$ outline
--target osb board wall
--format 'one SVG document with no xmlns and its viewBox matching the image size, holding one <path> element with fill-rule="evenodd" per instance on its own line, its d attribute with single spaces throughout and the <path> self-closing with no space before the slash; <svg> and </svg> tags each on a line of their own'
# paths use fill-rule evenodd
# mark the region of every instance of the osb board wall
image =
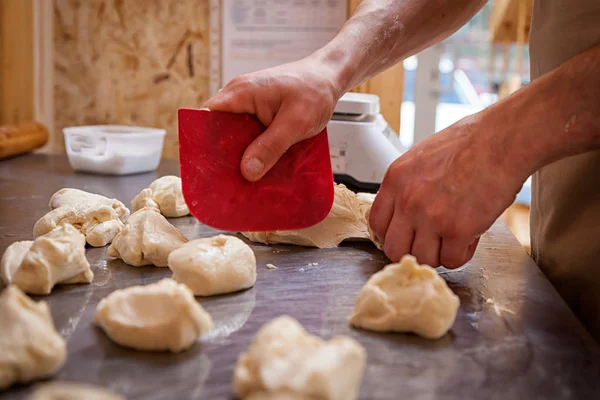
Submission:
<svg viewBox="0 0 600 400">
<path fill-rule="evenodd" d="M 209 97 L 209 60 L 208 41 L 209 19 L 208 0 L 54 0 L 55 110 L 55 128 L 58 133 L 66 126 L 90 124 L 124 124 L 165 128 L 167 132 L 163 156 L 167 158 L 176 158 L 178 153 L 176 109 L 183 106 L 198 107 Z M 65 151 L 61 133 L 55 136 L 55 151 Z"/>
</svg>

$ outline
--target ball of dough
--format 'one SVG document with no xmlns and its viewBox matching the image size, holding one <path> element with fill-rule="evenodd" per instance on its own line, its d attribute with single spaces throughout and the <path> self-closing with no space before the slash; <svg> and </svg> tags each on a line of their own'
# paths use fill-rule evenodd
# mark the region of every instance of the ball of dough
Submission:
<svg viewBox="0 0 600 400">
<path fill-rule="evenodd" d="M 66 343 L 55 329 L 47 303 L 43 301 L 36 303 L 28 297 L 13 284 L 0 293 L 0 347 L 0 390 L 5 389 L 16 383 L 23 383 L 52 376 L 63 366 L 66 359 Z"/>
<path fill-rule="evenodd" d="M 100 301 L 93 318 L 94 322 L 103 329 L 110 338 L 121 345 L 140 350 L 180 352 L 192 346 L 200 336 L 211 330 L 213 325 L 212 318 L 195 299 L 190 289 L 186 286 L 171 279 L 164 279 L 156 283 L 143 286 L 134 286 L 124 289 L 115 291 Z"/>
<path fill-rule="evenodd" d="M 183 234 L 155 209 L 146 207 L 132 214 L 125 226 L 114 239 L 107 252 L 110 257 L 120 258 L 126 263 L 137 267 L 147 265 L 153 265 L 165 268 L 168 264 L 168 257 L 170 253 L 188 241 Z"/>
<path fill-rule="evenodd" d="M 111 207 L 116 213 L 123 224 L 128 219 L 130 212 L 120 200 L 108 198 L 104 196 L 87 192 L 82 190 L 70 188 L 63 188 L 55 193 L 51 198 L 49 204 L 50 210 L 65 206 L 94 205 L 105 205 Z"/>
<path fill-rule="evenodd" d="M 413 256 L 407 255 L 398 263 L 388 265 L 382 270 L 374 274 L 367 282 L 361 290 L 358 296 L 351 319 L 351 324 L 368 330 L 392 332 L 413 332 L 425 338 L 436 339 L 445 335 L 452 326 L 455 320 L 460 301 L 434 269 L 426 265 L 419 265 Z"/>
<path fill-rule="evenodd" d="M 123 225 L 114 209 L 107 205 L 95 204 L 82 204 L 78 205 L 66 205 L 55 209 L 51 211 L 38 220 L 34 226 L 34 236 L 37 237 L 44 235 L 61 225 L 68 224 L 73 226 L 79 230 L 85 237 L 89 245 L 96 247 L 102 247 L 110 243 L 118 232 L 122 229 Z"/>
<path fill-rule="evenodd" d="M 134 211 L 147 207 L 156 208 L 166 217 L 181 217 L 189 214 L 189 210 L 185 202 L 182 191 L 182 185 L 181 178 L 174 176 L 164 176 L 154 181 L 148 188 L 143 190 L 132 200 L 131 204 Z"/>
<path fill-rule="evenodd" d="M 107 389 L 101 387 L 88 384 L 71 382 L 55 381 L 36 386 L 33 392 L 28 398 L 28 400 L 125 400 L 125 397 L 117 394 Z"/>
<path fill-rule="evenodd" d="M 349 400 L 356 399 L 364 368 L 366 357 L 365 349 L 353 339 L 345 336 L 338 336 L 326 341 L 318 337 L 308 334 L 296 320 L 287 316 L 281 316 L 264 325 L 255 336 L 247 352 L 240 355 L 235 368 L 233 382 L 235 394 L 241 398 L 246 398 L 254 393 L 269 393 L 281 395 L 285 393 L 327 400 Z"/>
<path fill-rule="evenodd" d="M 90 283 L 94 276 L 86 257 L 84 236 L 71 225 L 63 225 L 43 236 L 38 237 L 33 241 L 24 241 L 14 243 L 7 248 L 0 262 L 0 276 L 6 285 L 13 284 L 27 293 L 34 294 L 49 294 L 56 283 Z"/>
<path fill-rule="evenodd" d="M 229 293 L 252 287 L 256 280 L 256 261 L 254 253 L 248 245 L 234 236 L 219 235 L 214 237 L 194 240 L 187 243 L 172 252 L 168 258 L 168 266 L 173 272 L 173 279 L 186 285 L 192 290 L 195 295 L 206 296 Z"/>
<path fill-rule="evenodd" d="M 336 184 L 334 188 L 334 203 L 331 210 L 326 218 L 314 226 L 298 230 L 265 232 L 242 232 L 243 235 L 252 241 L 268 244 L 285 243 L 311 247 L 326 248 L 337 247 L 343 240 L 360 240 L 369 239 L 367 225 L 361 207 L 361 203 L 356 194 L 341 184 Z"/>
</svg>

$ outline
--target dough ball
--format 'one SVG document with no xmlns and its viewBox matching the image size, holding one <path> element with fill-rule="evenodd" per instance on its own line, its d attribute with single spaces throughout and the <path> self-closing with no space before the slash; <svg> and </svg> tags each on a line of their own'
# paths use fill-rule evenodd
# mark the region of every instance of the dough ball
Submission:
<svg viewBox="0 0 600 400">
<path fill-rule="evenodd" d="M 367 222 L 368 231 L 370 239 L 373 243 L 379 250 L 383 250 L 384 246 L 383 242 L 379 240 L 371 228 L 369 224 L 369 219 L 371 208 L 370 204 L 367 209 L 365 214 L 365 218 Z"/>
<path fill-rule="evenodd" d="M 7 285 L 13 284 L 27 293 L 34 294 L 49 294 L 56 283 L 90 283 L 94 276 L 86 257 L 84 236 L 71 225 L 63 225 L 43 236 L 38 237 L 33 241 L 24 241 L 14 243 L 7 248 L 0 262 L 0 275 L 3 282 Z"/>
<path fill-rule="evenodd" d="M 41 384 L 35 387 L 32 394 L 28 398 L 28 400 L 125 400 L 125 397 L 117 394 L 107 389 L 97 386 L 89 384 L 70 382 L 59 381 L 49 382 L 50 383 Z"/>
<path fill-rule="evenodd" d="M 265 395 L 272 394 L 274 399 L 300 399 L 313 397 L 324 400 L 349 400 L 356 399 L 362 376 L 366 359 L 366 353 L 363 347 L 352 338 L 339 336 L 327 341 L 307 333 L 296 320 L 288 316 L 281 316 L 264 325 L 255 336 L 247 352 L 240 355 L 235 367 L 233 382 L 235 394 L 242 399 L 249 398 L 252 394 L 257 393 L 254 398 L 272 398 Z"/>
<path fill-rule="evenodd" d="M 93 318 L 94 322 L 104 330 L 109 337 L 120 345 L 140 350 L 180 352 L 192 346 L 201 335 L 207 333 L 213 326 L 212 318 L 195 299 L 190 289 L 186 286 L 171 279 L 164 279 L 156 283 L 143 286 L 134 286 L 124 289 L 115 291 L 100 301 Z"/>
<path fill-rule="evenodd" d="M 181 178 L 174 176 L 163 176 L 152 183 L 148 188 L 143 190 L 132 200 L 131 204 L 134 211 L 147 207 L 156 208 L 166 217 L 181 217 L 189 214 L 189 210 L 185 202 L 182 191 L 182 185 Z"/>
<path fill-rule="evenodd" d="M 105 205 L 111 207 L 116 213 L 119 219 L 124 223 L 128 219 L 130 212 L 124 204 L 118 200 L 113 198 L 113 199 L 100 195 L 87 192 L 82 190 L 69 188 L 64 188 L 55 193 L 51 198 L 49 204 L 50 210 L 65 206 L 94 205 Z"/>
<path fill-rule="evenodd" d="M 123 225 L 114 209 L 107 205 L 95 204 L 82 204 L 78 205 L 66 205 L 55 209 L 51 211 L 38 220 L 34 226 L 34 236 L 37 237 L 44 235 L 61 225 L 69 224 L 75 227 L 86 237 L 86 241 L 92 246 L 97 247 L 102 247 L 110 243 L 118 232 L 122 229 Z"/>
<path fill-rule="evenodd" d="M 256 261 L 254 253 L 248 245 L 234 236 L 219 235 L 214 237 L 194 240 L 187 243 L 172 252 L 168 258 L 168 264 L 173 273 L 173 279 L 186 285 L 192 290 L 195 295 L 206 296 L 233 292 L 252 287 L 256 280 Z"/>
<path fill-rule="evenodd" d="M 314 226 L 298 230 L 288 231 L 260 232 L 243 232 L 242 234 L 252 241 L 268 244 L 285 243 L 311 247 L 326 248 L 337 247 L 343 240 L 354 240 L 369 239 L 366 221 L 360 207 L 361 202 L 355 193 L 340 184 L 335 184 L 335 197 L 333 206 L 327 217 L 322 221 Z"/>
<path fill-rule="evenodd" d="M 23 383 L 52 376 L 64 365 L 66 358 L 66 343 L 55 329 L 47 303 L 43 301 L 36 303 L 15 286 L 11 285 L 0 293 L 0 347 L 0 391 L 7 388 L 16 383 Z"/>
<path fill-rule="evenodd" d="M 153 265 L 165 268 L 168 264 L 168 257 L 170 253 L 188 241 L 182 233 L 172 225 L 155 209 L 146 207 L 133 213 L 125 226 L 114 239 L 107 253 L 111 257 L 120 258 L 126 263 L 137 267 L 147 265 Z"/>
<path fill-rule="evenodd" d="M 419 265 L 413 256 L 407 255 L 398 263 L 388 265 L 382 270 L 374 274 L 360 291 L 351 318 L 351 325 L 369 330 L 391 332 L 412 332 L 429 339 L 436 339 L 445 335 L 452 326 L 455 320 L 460 301 L 434 269 L 426 265 Z"/>
</svg>

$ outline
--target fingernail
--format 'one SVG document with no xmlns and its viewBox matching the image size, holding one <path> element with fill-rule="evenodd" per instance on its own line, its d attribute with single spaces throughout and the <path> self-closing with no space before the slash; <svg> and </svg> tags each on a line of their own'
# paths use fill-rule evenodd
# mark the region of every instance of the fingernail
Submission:
<svg viewBox="0 0 600 400">
<path fill-rule="evenodd" d="M 245 169 L 248 175 L 254 176 L 258 176 L 263 172 L 264 168 L 264 163 L 257 158 L 253 157 L 247 161 L 245 165 Z"/>
</svg>

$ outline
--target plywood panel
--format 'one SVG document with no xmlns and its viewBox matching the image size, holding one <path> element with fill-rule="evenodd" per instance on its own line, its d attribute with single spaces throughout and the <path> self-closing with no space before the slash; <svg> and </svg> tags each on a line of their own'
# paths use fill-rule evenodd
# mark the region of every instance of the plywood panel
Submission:
<svg viewBox="0 0 600 400">
<path fill-rule="evenodd" d="M 0 0 L 0 61 L 0 68 L 1 72 L 0 79 L 0 123 L 9 124 L 32 120 L 34 116 L 33 48 L 34 43 L 33 32 L 33 6 L 31 0 Z"/>
<path fill-rule="evenodd" d="M 208 0 L 54 0 L 55 110 L 56 129 L 72 125 L 110 123 L 149 126 L 168 129 L 163 156 L 176 159 L 178 152 L 176 111 L 180 106 L 199 107 L 209 95 L 208 12 Z"/>
</svg>

